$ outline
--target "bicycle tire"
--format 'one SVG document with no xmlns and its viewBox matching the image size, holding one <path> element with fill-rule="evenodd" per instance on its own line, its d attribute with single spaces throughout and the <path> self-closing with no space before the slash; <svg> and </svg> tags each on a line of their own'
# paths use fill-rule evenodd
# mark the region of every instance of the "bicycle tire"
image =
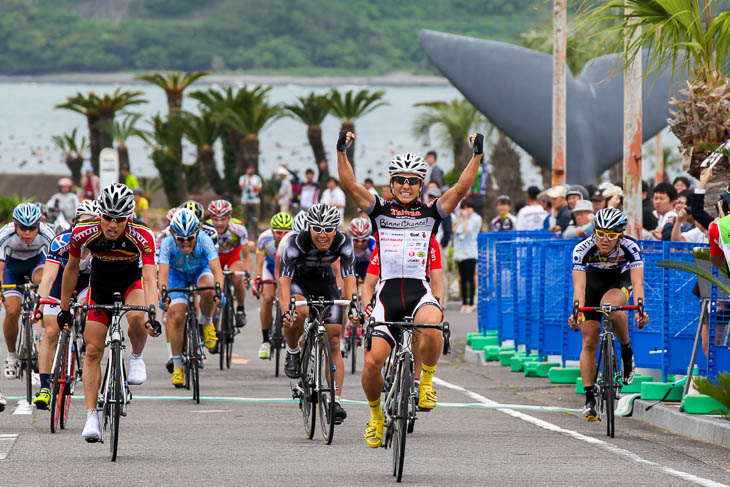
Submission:
<svg viewBox="0 0 730 487">
<path fill-rule="evenodd" d="M 50 432 L 54 434 L 59 427 L 59 421 L 60 417 L 59 413 L 60 407 L 59 409 L 60 402 L 59 397 L 61 378 L 64 372 L 62 356 L 65 339 L 64 333 L 62 331 L 55 352 L 53 373 L 51 379 L 52 387 L 50 407 Z"/>
<path fill-rule="evenodd" d="M 604 399 L 604 405 L 606 420 L 606 428 L 607 436 L 613 438 L 615 433 L 614 400 L 615 390 L 613 386 L 615 362 L 615 351 L 612 338 L 611 336 L 605 341 L 604 348 L 604 360 L 602 376 Z"/>
<path fill-rule="evenodd" d="M 107 399 L 110 403 L 110 449 L 111 461 L 115 462 L 117 458 L 119 433 L 119 423 L 121 415 L 122 400 L 121 369 L 121 348 L 118 342 L 111 343 L 111 357 L 112 363 L 110 385 Z"/>
<path fill-rule="evenodd" d="M 226 324 L 227 310 L 222 308 L 220 315 L 219 339 L 218 343 L 219 367 L 220 370 L 223 370 L 225 366 L 225 361 L 226 345 L 228 340 Z"/>
<path fill-rule="evenodd" d="M 401 482 L 403 473 L 404 465 L 405 449 L 408 426 L 408 421 L 410 416 L 409 409 L 409 405 L 411 398 L 411 389 L 413 386 L 412 367 L 410 355 L 406 353 L 402 357 L 399 367 L 399 380 L 396 398 L 396 413 L 394 421 L 395 425 L 393 439 L 394 443 L 393 448 L 393 474 L 396 478 L 396 482 Z"/>
<path fill-rule="evenodd" d="M 317 398 L 320 420 L 319 418 L 322 436 L 324 443 L 328 445 L 332 443 L 334 431 L 335 421 L 334 415 L 335 409 L 335 391 L 336 387 L 334 379 L 334 375 L 335 367 L 333 363 L 331 349 L 328 337 L 325 335 L 318 335 L 317 340 L 318 344 L 317 349 L 317 363 L 318 371 Z"/>
<path fill-rule="evenodd" d="M 308 439 L 312 439 L 314 435 L 316 419 L 316 407 L 314 407 L 314 381 L 315 375 L 314 371 L 315 361 L 313 355 L 315 351 L 313 335 L 309 334 L 306 339 L 304 347 L 302 348 L 301 363 L 300 362 L 301 377 L 300 381 L 301 387 L 300 409 L 301 409 L 305 435 Z"/>
<path fill-rule="evenodd" d="M 275 377 L 279 377 L 280 373 L 280 359 L 283 342 L 282 320 L 281 311 L 276 299 L 274 304 L 275 310 L 274 319 L 272 329 L 271 345 L 274 350 L 273 350 L 275 365 Z"/>
<path fill-rule="evenodd" d="M 60 420 L 60 425 L 61 429 L 65 429 L 67 422 L 73 388 L 73 382 L 76 378 L 76 356 L 72 349 L 71 352 L 66 354 L 67 360 L 71 360 L 64 367 L 64 373 L 66 373 L 66 380 L 63 388 L 62 403 L 62 408 Z M 70 345 L 70 339 L 69 341 L 69 347 Z"/>
<path fill-rule="evenodd" d="M 187 328 L 188 346 L 189 351 L 188 356 L 190 378 L 191 386 L 193 393 L 193 399 L 198 405 L 200 401 L 199 366 L 201 361 L 199 328 L 197 320 L 194 315 L 190 315 Z"/>
<path fill-rule="evenodd" d="M 357 367 L 357 332 L 357 328 L 351 323 L 348 325 L 350 326 L 349 343 L 349 351 L 351 355 L 351 373 L 356 375 Z"/>
<path fill-rule="evenodd" d="M 32 385 L 33 363 L 33 346 L 32 327 L 28 320 L 24 318 L 23 321 L 25 340 L 23 356 L 24 354 L 24 364 L 26 376 L 25 375 L 26 387 L 26 395 L 28 404 L 32 406 Z"/>
</svg>

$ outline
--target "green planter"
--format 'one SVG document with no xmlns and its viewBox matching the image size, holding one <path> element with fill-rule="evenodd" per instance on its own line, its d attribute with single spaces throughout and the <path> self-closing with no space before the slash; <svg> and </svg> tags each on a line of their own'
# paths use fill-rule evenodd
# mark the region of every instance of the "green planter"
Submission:
<svg viewBox="0 0 730 487">
<path fill-rule="evenodd" d="M 555 367 L 550 369 L 548 373 L 548 377 L 551 383 L 568 384 L 575 384 L 578 378 L 580 378 L 580 367 L 571 367 L 565 368 L 559 367 Z"/>
<path fill-rule="evenodd" d="M 670 402 L 677 402 L 682 400 L 683 387 L 680 385 L 675 385 L 674 383 L 652 382 L 645 382 L 641 383 L 641 400 L 656 401 L 662 400 Z M 668 395 L 665 394 L 671 390 Z"/>
<path fill-rule="evenodd" d="M 654 378 L 650 376 L 636 375 L 633 380 L 631 384 L 622 386 L 621 391 L 623 393 L 642 393 L 642 384 L 646 382 L 651 382 Z"/>
<path fill-rule="evenodd" d="M 719 402 L 710 396 L 702 395 L 697 396 L 685 396 L 682 400 L 682 407 L 685 412 L 689 414 L 727 414 L 727 409 Z"/>
<path fill-rule="evenodd" d="M 492 361 L 498 361 L 499 359 L 500 348 L 497 346 L 488 346 L 484 348 L 484 356 L 485 360 L 489 362 Z"/>
<path fill-rule="evenodd" d="M 559 367 L 560 363 L 550 362 L 538 362 L 538 364 L 536 367 L 536 371 L 537 377 L 547 378 L 549 373 L 550 369 L 557 367 Z"/>
</svg>

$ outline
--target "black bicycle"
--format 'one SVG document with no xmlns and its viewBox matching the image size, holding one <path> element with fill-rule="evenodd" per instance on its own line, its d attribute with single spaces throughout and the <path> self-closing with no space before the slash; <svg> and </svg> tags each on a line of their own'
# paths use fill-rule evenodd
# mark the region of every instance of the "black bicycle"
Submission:
<svg viewBox="0 0 730 487">
<path fill-rule="evenodd" d="M 20 322 L 20 327 L 17 338 L 16 351 L 18 353 L 19 359 L 17 374 L 17 379 L 26 381 L 26 399 L 28 404 L 32 406 L 32 379 L 33 373 L 38 371 L 38 356 L 36 343 L 34 339 L 32 316 L 36 307 L 36 292 L 38 285 L 32 283 L 27 275 L 24 284 L 6 284 L 2 285 L 2 290 L 17 290 L 22 292 L 22 304 Z"/>
<path fill-rule="evenodd" d="M 200 404 L 200 392 L 199 371 L 203 366 L 205 355 L 203 351 L 203 344 L 196 306 L 196 294 L 202 291 L 214 290 L 219 299 L 221 295 L 220 285 L 196 287 L 190 283 L 187 287 L 167 289 L 165 285 L 161 287 L 163 302 L 167 301 L 169 293 L 176 292 L 184 293 L 186 297 L 186 311 L 183 350 L 181 355 L 183 363 L 184 388 L 193 391 L 193 400 Z"/>
<path fill-rule="evenodd" d="M 242 275 L 245 281 L 250 280 L 250 274 L 246 271 L 237 271 L 223 270 L 224 280 L 222 291 L 226 299 L 226 304 L 221 310 L 219 315 L 217 335 L 218 335 L 218 343 L 216 347 L 220 355 L 219 360 L 220 371 L 226 368 L 230 368 L 232 361 L 234 336 L 239 333 L 239 329 L 235 325 L 235 296 L 232 275 Z"/>
<path fill-rule="evenodd" d="M 611 313 L 618 311 L 638 311 L 642 316 L 644 312 L 643 298 L 639 298 L 636 305 L 613 306 L 609 303 L 598 306 L 580 307 L 578 301 L 574 301 L 573 314 L 574 323 L 577 323 L 577 313 L 594 312 L 601 313 L 605 318 L 602 324 L 599 353 L 596 366 L 595 379 L 597 410 L 600 417 L 605 417 L 607 436 L 614 438 L 615 432 L 615 407 L 622 384 L 618 368 L 618 362 Z"/>
<path fill-rule="evenodd" d="M 97 304 L 92 305 L 84 304 L 81 311 L 87 315 L 89 310 L 104 310 L 112 312 L 111 322 L 108 328 L 105 344 L 105 348 L 109 349 L 104 378 L 99 391 L 97 408 L 102 416 L 102 427 L 99 442 L 104 443 L 104 433 L 109 427 L 111 461 L 116 461 L 118 448 L 119 428 L 120 417 L 127 415 L 127 404 L 133 399 L 128 386 L 125 368 L 123 363 L 124 337 L 121 325 L 121 319 L 129 311 L 141 311 L 147 313 L 149 320 L 155 323 L 156 306 L 144 307 L 146 306 L 125 305 L 122 299 L 121 293 L 114 293 L 114 304 L 109 305 Z M 155 335 L 159 335 L 161 328 L 156 326 L 154 331 Z M 90 442 L 97 442 L 93 438 Z"/>
<path fill-rule="evenodd" d="M 350 357 L 351 367 L 351 373 L 356 375 L 357 367 L 357 362 L 358 348 L 362 345 L 361 328 L 353 322 L 352 317 L 349 317 L 347 324 L 344 331 L 345 336 L 344 345 L 342 352 L 343 358 Z"/>
<path fill-rule="evenodd" d="M 269 354 L 269 358 L 274 360 L 275 370 L 275 377 L 279 377 L 280 371 L 281 351 L 285 346 L 286 344 L 283 332 L 283 322 L 281 309 L 279 304 L 278 295 L 275 295 L 273 306 L 273 318 L 270 330 L 270 335 L 271 353 Z"/>
<path fill-rule="evenodd" d="M 309 314 L 304 323 L 304 331 L 300 341 L 301 349 L 300 372 L 301 376 L 297 384 L 292 387 L 293 398 L 300 400 L 300 405 L 306 437 L 310 439 L 314 436 L 317 408 L 319 411 L 321 432 L 325 444 L 331 444 L 333 437 L 335 422 L 335 403 L 336 387 L 334 378 L 335 368 L 332 359 L 331 348 L 322 317 L 324 309 L 330 306 L 345 306 L 353 304 L 351 300 L 329 300 L 322 297 L 298 301 L 292 295 L 289 312 L 293 318 L 296 307 L 308 306 Z"/>
<path fill-rule="evenodd" d="M 413 317 L 407 317 L 401 322 L 378 322 L 371 318 L 368 323 L 365 335 L 365 348 L 370 351 L 372 340 L 372 332 L 376 326 L 388 326 L 399 335 L 398 341 L 386 363 L 384 378 L 384 388 L 386 392 L 383 409 L 385 418 L 382 447 L 387 448 L 392 446 L 393 454 L 393 474 L 396 478 L 397 482 L 401 482 L 403 473 L 405 453 L 406 435 L 413 431 L 416 415 L 416 391 L 414 381 L 414 368 L 412 348 L 412 335 L 414 330 L 425 329 L 440 329 L 443 337 L 443 355 L 450 353 L 450 327 L 448 321 L 441 324 L 421 324 L 413 322 Z"/>
</svg>

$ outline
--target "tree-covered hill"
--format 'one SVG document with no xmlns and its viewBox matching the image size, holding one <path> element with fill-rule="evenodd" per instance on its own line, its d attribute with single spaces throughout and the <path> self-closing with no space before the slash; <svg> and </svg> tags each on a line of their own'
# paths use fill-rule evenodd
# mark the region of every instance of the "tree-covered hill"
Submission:
<svg viewBox="0 0 730 487">
<path fill-rule="evenodd" d="M 354 2 L 345 0 L 0 0 L 0 74 L 133 70 L 195 70 L 199 69 L 263 71 L 308 75 L 345 73 L 350 74 L 378 74 L 397 71 L 426 72 L 432 69 L 419 46 L 417 34 L 422 27 L 478 37 L 510 41 L 549 17 L 549 4 L 533 0 L 359 0 Z"/>
</svg>

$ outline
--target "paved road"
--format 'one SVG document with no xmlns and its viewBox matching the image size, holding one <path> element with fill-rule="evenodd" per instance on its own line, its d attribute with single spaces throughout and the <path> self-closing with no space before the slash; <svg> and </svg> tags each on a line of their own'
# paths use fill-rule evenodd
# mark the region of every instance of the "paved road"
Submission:
<svg viewBox="0 0 730 487">
<path fill-rule="evenodd" d="M 10 452 L 0 462 L 0 485 L 22 485 L 32 481 L 39 485 L 117 485 L 121 484 L 230 485 L 392 485 L 390 450 L 367 448 L 362 437 L 369 412 L 362 404 L 345 405 L 349 416 L 344 424 L 336 428 L 334 443 L 328 447 L 319 440 L 305 440 L 298 407 L 290 401 L 289 380 L 273 377 L 273 363 L 256 358 L 259 336 L 256 300 L 248 301 L 250 323 L 235 343 L 236 363 L 230 371 L 217 370 L 217 356 L 202 372 L 202 396 L 212 398 L 195 405 L 185 391 L 173 389 L 163 365 L 168 356 L 163 338 L 151 339 L 145 352 L 149 378 L 144 386 L 132 386 L 135 399 L 121 425 L 119 457 L 115 465 L 109 462 L 108 445 L 86 444 L 80 437 L 85 415 L 81 401 L 72 402 L 69 429 L 53 435 L 49 432 L 49 412 L 36 410 L 30 415 L 13 414 L 18 400 L 10 401 L 5 412 L 0 413 L 0 456 L 12 444 Z M 730 484 L 729 450 L 687 440 L 629 418 L 618 419 L 616 439 L 606 440 L 604 425 L 584 422 L 576 413 L 490 408 L 497 404 L 580 408 L 582 399 L 572 391 L 574 386 L 553 386 L 544 379 L 527 379 L 504 368 L 469 365 L 460 360 L 466 332 L 476 328 L 475 314 L 446 313 L 454 328 L 456 353 L 444 359 L 437 372 L 440 407 L 419 417 L 415 433 L 408 438 L 404 483 L 414 485 L 564 485 L 715 485 Z M 358 377 L 347 374 L 343 398 L 364 401 Z M 6 395 L 16 397 L 24 394 L 21 382 L 2 380 L 0 384 Z M 246 403 L 235 398 L 258 399 Z"/>
</svg>

